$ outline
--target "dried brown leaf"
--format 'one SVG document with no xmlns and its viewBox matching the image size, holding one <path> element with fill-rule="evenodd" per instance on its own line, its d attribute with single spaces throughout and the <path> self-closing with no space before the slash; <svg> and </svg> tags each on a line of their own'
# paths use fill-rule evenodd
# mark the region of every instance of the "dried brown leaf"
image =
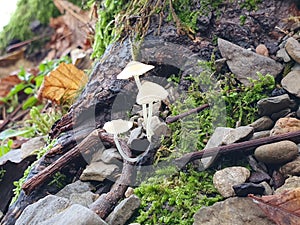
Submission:
<svg viewBox="0 0 300 225">
<path fill-rule="evenodd" d="M 265 213 L 269 218 L 279 225 L 300 225 L 300 188 L 298 188 L 293 190 L 284 192 L 280 194 L 272 195 L 268 196 L 256 197 L 252 195 L 248 196 L 253 199 Z"/>
<path fill-rule="evenodd" d="M 56 69 L 51 72 L 46 76 L 42 85 L 39 91 L 39 97 L 48 99 L 58 104 L 71 100 L 75 97 L 78 92 L 87 82 L 88 78 L 86 74 L 81 70 L 77 69 L 73 64 L 69 64 L 61 63 Z"/>
<path fill-rule="evenodd" d="M 15 85 L 20 83 L 21 81 L 18 77 L 17 75 L 11 75 L 0 79 L 0 97 L 6 97 L 7 95 L 10 91 Z"/>
</svg>

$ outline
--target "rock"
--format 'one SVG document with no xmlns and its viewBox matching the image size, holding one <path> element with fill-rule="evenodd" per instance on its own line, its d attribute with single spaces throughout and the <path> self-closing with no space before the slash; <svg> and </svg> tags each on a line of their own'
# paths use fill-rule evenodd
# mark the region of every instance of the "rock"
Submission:
<svg viewBox="0 0 300 225">
<path fill-rule="evenodd" d="M 103 162 L 108 164 L 112 163 L 116 163 L 116 161 L 122 161 L 122 157 L 121 156 L 116 148 L 111 148 L 104 150 L 100 158 Z"/>
<path fill-rule="evenodd" d="M 21 149 L 22 155 L 22 159 L 26 158 L 27 156 L 31 155 L 37 150 L 38 150 L 44 146 L 45 142 L 44 137 L 35 137 L 28 140 L 28 141 L 22 144 Z"/>
<path fill-rule="evenodd" d="M 276 57 L 280 58 L 286 63 L 291 61 L 291 59 L 287 52 L 283 47 L 282 49 L 278 50 L 276 56 Z"/>
<path fill-rule="evenodd" d="M 222 57 L 227 58 L 227 63 L 232 73 L 236 75 L 238 80 L 242 82 L 242 83 L 246 85 L 250 85 L 248 78 L 257 79 L 258 77 L 256 72 L 259 72 L 264 75 L 269 73 L 275 77 L 280 73 L 283 67 L 281 64 L 272 59 L 255 53 L 238 46 L 220 38 L 218 38 L 218 46 L 220 50 Z"/>
<path fill-rule="evenodd" d="M 267 48 L 264 44 L 259 44 L 256 48 L 255 50 L 257 54 L 268 57 L 269 56 L 269 52 Z"/>
<path fill-rule="evenodd" d="M 87 207 L 93 203 L 99 196 L 99 195 L 92 193 L 94 192 L 88 191 L 87 192 L 81 193 L 74 193 L 70 195 L 69 200 L 70 200 L 72 204 L 77 204 L 81 205 L 85 207 Z"/>
<path fill-rule="evenodd" d="M 260 100 L 257 102 L 258 112 L 261 116 L 265 116 L 263 115 L 269 116 L 286 108 L 288 108 L 293 107 L 295 103 L 289 98 L 288 94 L 278 96 L 265 98 Z"/>
<path fill-rule="evenodd" d="M 128 140 L 128 146 L 133 150 L 135 150 L 139 152 L 143 152 L 146 151 L 149 145 L 149 141 L 148 141 L 146 136 L 142 131 L 142 127 L 137 127 L 130 132 L 130 136 Z"/>
<path fill-rule="evenodd" d="M 85 169 L 80 177 L 81 180 L 83 181 L 87 180 L 102 181 L 107 178 L 111 176 L 111 175 L 119 170 L 119 168 L 117 165 L 111 164 L 106 164 L 100 161 L 101 162 L 93 162 L 89 165 L 87 165 L 86 169 Z"/>
<path fill-rule="evenodd" d="M 269 164 L 279 164 L 288 162 L 296 158 L 296 157 L 298 153 L 298 149 L 297 145 L 293 142 L 289 141 L 285 140 L 287 141 L 282 141 L 264 145 L 260 146 L 255 149 L 254 155 L 256 159 L 262 162 Z"/>
<path fill-rule="evenodd" d="M 236 195 L 237 196 L 242 197 L 246 197 L 249 195 L 247 194 L 262 195 L 265 191 L 265 190 L 264 186 L 260 184 L 248 183 L 241 183 L 243 184 L 233 185 L 233 187 L 234 191 Z"/>
<path fill-rule="evenodd" d="M 128 187 L 124 195 L 125 195 L 126 199 L 127 198 L 134 194 L 134 189 L 132 187 Z"/>
<path fill-rule="evenodd" d="M 165 136 L 167 137 L 171 135 L 170 130 L 166 123 L 161 121 L 160 121 L 159 117 L 155 116 L 154 115 L 151 119 L 151 124 L 150 129 L 152 134 L 157 137 Z"/>
<path fill-rule="evenodd" d="M 94 189 L 90 183 L 88 182 L 83 182 L 79 180 L 76 181 L 76 182 L 66 185 L 63 189 L 59 191 L 59 192 L 55 195 L 59 197 L 70 198 L 71 194 L 76 193 L 82 193 L 93 190 Z"/>
<path fill-rule="evenodd" d="M 259 172 L 252 172 L 248 180 L 250 181 L 248 182 L 256 183 L 260 183 L 264 181 L 270 181 L 271 179 L 271 178 L 266 172 L 262 171 L 257 171 Z"/>
<path fill-rule="evenodd" d="M 281 118 L 275 123 L 274 127 L 271 131 L 270 134 L 271 136 L 280 134 L 284 134 L 285 133 L 299 131 L 300 129 L 300 120 L 296 118 L 286 117 L 288 118 Z"/>
<path fill-rule="evenodd" d="M 298 63 L 300 63 L 300 45 L 298 41 L 292 37 L 291 37 L 287 39 L 286 43 L 285 48 L 290 57 Z"/>
<path fill-rule="evenodd" d="M 249 139 L 252 140 L 262 138 L 271 136 L 270 135 L 270 130 L 266 130 L 264 131 L 254 132 L 251 138 Z"/>
<path fill-rule="evenodd" d="M 90 163 L 93 162 L 101 161 L 101 159 L 103 152 L 105 149 L 106 148 L 103 148 L 99 149 L 93 153 L 92 157 L 91 158 Z"/>
<path fill-rule="evenodd" d="M 21 149 L 12 149 L 12 150 L 5 154 L 1 157 L 0 158 L 0 165 L 4 165 L 7 161 L 10 161 L 14 163 L 19 163 L 23 160 L 22 155 Z"/>
<path fill-rule="evenodd" d="M 286 109 L 281 110 L 278 112 L 272 114 L 271 117 L 272 120 L 276 121 L 281 118 L 287 116 L 291 113 L 291 109 L 290 108 L 286 108 Z"/>
<path fill-rule="evenodd" d="M 140 206 L 140 199 L 135 195 L 131 195 L 131 196 L 127 198 L 122 201 L 114 208 L 113 212 L 109 214 L 109 215 L 106 219 L 107 223 L 113 225 L 124 225 L 129 218 L 131 218 L 131 217 L 136 209 Z"/>
<path fill-rule="evenodd" d="M 107 225 L 99 216 L 92 211 L 87 208 L 77 204 L 72 205 L 68 199 L 51 195 L 49 195 L 26 207 L 18 219 L 15 224 L 18 225 L 30 224 L 31 225 L 50 225 L 57 224 L 92 225 L 96 224 L 103 225 Z"/>
<path fill-rule="evenodd" d="M 289 175 L 296 176 L 300 176 L 300 157 L 299 155 L 296 159 L 280 167 L 279 171 L 286 177 L 291 176 Z"/>
<path fill-rule="evenodd" d="M 285 180 L 284 176 L 277 170 L 274 170 L 272 174 L 272 180 L 271 178 L 270 185 L 271 185 L 275 188 L 273 189 L 276 189 L 280 187 L 284 184 Z"/>
<path fill-rule="evenodd" d="M 236 185 L 243 183 L 248 179 L 250 175 L 250 171 L 246 168 L 242 167 L 228 167 L 226 168 L 218 171 L 214 174 L 213 179 L 213 183 L 215 187 L 223 197 L 227 198 L 235 195 L 234 190 L 231 186 Z"/>
<path fill-rule="evenodd" d="M 242 140 L 249 139 L 250 135 L 251 137 L 253 133 L 253 127 L 247 126 L 241 126 L 239 127 L 234 129 L 229 131 L 229 132 L 224 138 L 222 142 L 222 144 L 226 145 L 234 143 Z"/>
<path fill-rule="evenodd" d="M 193 225 L 258 225 L 256 224 L 263 225 L 276 225 L 271 221 L 270 221 L 264 213 L 257 204 L 256 204 L 249 198 L 234 197 L 225 200 L 221 202 L 218 202 L 213 205 L 209 207 L 203 207 L 195 213 L 194 217 L 194 221 Z"/>
<path fill-rule="evenodd" d="M 255 133 L 256 132 L 263 131 L 271 129 L 274 125 L 274 124 L 273 120 L 269 117 L 268 116 L 264 116 L 260 118 L 253 122 L 254 123 L 249 124 L 250 127 L 253 127 Z"/>
<path fill-rule="evenodd" d="M 297 71 L 298 70 L 299 72 L 300 68 L 300 64 L 299 63 L 295 63 L 293 67 L 290 69 L 293 71 Z"/>
<path fill-rule="evenodd" d="M 291 176 L 293 177 L 290 177 L 286 179 L 284 184 L 280 187 L 277 189 L 276 189 L 274 194 L 280 194 L 286 191 L 293 190 L 300 187 L 300 177 L 296 176 Z"/>
<path fill-rule="evenodd" d="M 1 220 L 3 216 L 3 213 L 0 209 L 0 220 Z"/>
<path fill-rule="evenodd" d="M 272 195 L 273 193 L 273 191 L 271 187 L 267 182 L 264 181 L 260 183 L 263 187 L 264 185 L 265 190 L 263 194 L 264 195 Z"/>
<path fill-rule="evenodd" d="M 296 115 L 299 120 L 300 118 L 300 106 L 299 106 L 296 112 Z"/>
<path fill-rule="evenodd" d="M 215 156 L 213 156 L 205 157 L 205 149 L 208 149 L 213 147 L 217 147 L 221 145 L 225 136 L 229 133 L 229 131 L 233 130 L 233 128 L 223 127 L 217 127 L 214 132 L 211 136 L 204 149 L 203 148 L 204 153 L 204 157 L 202 157 L 201 162 L 202 165 L 204 169 L 208 168 L 213 162 Z"/>
<path fill-rule="evenodd" d="M 281 80 L 281 84 L 283 88 L 289 92 L 289 93 L 294 95 L 300 98 L 300 72 L 299 70 L 295 70 L 290 72 Z"/>
</svg>

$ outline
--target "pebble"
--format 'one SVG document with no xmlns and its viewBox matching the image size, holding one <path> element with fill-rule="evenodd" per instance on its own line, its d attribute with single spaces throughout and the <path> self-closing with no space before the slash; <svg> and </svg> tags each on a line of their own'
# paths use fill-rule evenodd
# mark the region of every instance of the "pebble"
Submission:
<svg viewBox="0 0 300 225">
<path fill-rule="evenodd" d="M 248 183 L 241 183 L 243 184 L 233 185 L 233 187 L 234 191 L 236 195 L 236 196 L 241 197 L 245 197 L 249 195 L 247 194 L 262 195 L 265 191 L 265 190 L 264 186 L 260 184 Z"/>
<path fill-rule="evenodd" d="M 300 98 L 300 72 L 299 70 L 295 70 L 290 72 L 281 80 L 281 83 L 282 87 L 286 90 L 291 94 L 295 95 L 296 97 Z"/>
<path fill-rule="evenodd" d="M 226 145 L 238 142 L 243 140 L 248 139 L 252 136 L 254 128 L 250 126 L 241 126 L 239 127 L 234 129 L 229 131 L 229 132 L 224 138 L 222 142 L 222 144 Z"/>
<path fill-rule="evenodd" d="M 254 132 L 263 131 L 271 129 L 274 125 L 274 121 L 269 117 L 268 116 L 265 116 L 261 117 L 252 123 L 248 125 L 252 127 L 253 127 L 254 131 Z"/>
<path fill-rule="evenodd" d="M 235 195 L 234 190 L 232 186 L 237 185 L 243 183 L 248 179 L 250 175 L 250 171 L 246 168 L 242 167 L 228 167 L 223 169 L 216 172 L 213 177 L 213 183 L 215 187 L 223 197 L 227 198 Z"/>
<path fill-rule="evenodd" d="M 271 179 L 271 178 L 266 172 L 262 171 L 258 171 L 256 172 L 252 172 L 248 180 L 250 181 L 248 182 L 255 183 L 260 183 L 264 181 L 270 181 Z"/>
<path fill-rule="evenodd" d="M 296 176 L 300 176 L 300 157 L 299 155 L 296 159 L 280 167 L 279 171 L 286 177 L 290 176 L 291 175 Z"/>
<path fill-rule="evenodd" d="M 300 118 L 300 106 L 299 106 L 296 112 L 296 115 L 299 120 Z"/>
<path fill-rule="evenodd" d="M 116 148 L 110 148 L 105 150 L 104 150 L 102 154 L 101 155 L 100 160 L 97 160 L 98 161 L 102 161 L 107 164 L 116 163 L 116 161 L 122 161 L 122 156 L 121 156 Z"/>
<path fill-rule="evenodd" d="M 251 136 L 251 140 L 262 138 L 271 136 L 270 135 L 270 130 L 266 130 L 264 131 L 254 132 L 252 138 Z"/>
<path fill-rule="evenodd" d="M 272 180 L 270 181 L 270 185 L 271 185 L 276 189 L 280 187 L 284 184 L 285 180 L 284 176 L 278 171 L 276 170 L 274 170 L 272 174 Z"/>
<path fill-rule="evenodd" d="M 80 177 L 80 180 L 85 181 L 93 180 L 96 181 L 102 181 L 107 178 L 113 175 L 113 173 L 117 172 L 119 169 L 119 167 L 117 165 L 113 164 L 106 164 L 101 161 L 99 162 L 92 162 L 91 164 L 87 165 L 86 169 L 83 171 Z"/>
<path fill-rule="evenodd" d="M 281 64 L 270 58 L 255 53 L 218 37 L 218 46 L 220 50 L 222 57 L 227 59 L 227 64 L 232 73 L 236 75 L 237 79 L 245 85 L 250 85 L 249 78 L 251 78 L 255 80 L 258 79 L 257 72 L 264 74 L 271 74 L 275 77 L 282 71 L 283 67 Z"/>
<path fill-rule="evenodd" d="M 296 118 L 288 117 L 284 118 L 280 118 L 275 124 L 274 127 L 271 131 L 270 134 L 271 136 L 280 134 L 284 134 L 285 133 L 299 131 L 300 129 L 300 120 Z"/>
<path fill-rule="evenodd" d="M 267 48 L 264 44 L 259 44 L 256 48 L 255 50 L 257 54 L 268 57 L 269 56 L 269 52 Z"/>
<path fill-rule="evenodd" d="M 288 113 L 291 113 L 291 109 L 289 108 L 285 108 L 287 109 L 284 109 L 278 112 L 272 114 L 271 117 L 272 120 L 276 121 L 281 118 L 286 116 L 290 114 Z"/>
<path fill-rule="evenodd" d="M 295 189 L 300 187 L 300 177 L 296 176 L 292 176 L 292 177 L 287 178 L 282 186 L 276 189 L 274 194 L 280 194 L 286 191 L 294 190 Z"/>
<path fill-rule="evenodd" d="M 287 39 L 286 43 L 285 48 L 290 57 L 298 63 L 300 63 L 300 45 L 298 41 L 292 37 L 291 37 Z"/>
<path fill-rule="evenodd" d="M 291 61 L 291 59 L 287 52 L 283 47 L 282 49 L 278 50 L 276 56 L 278 58 L 280 58 L 286 63 Z"/>
<path fill-rule="evenodd" d="M 298 153 L 298 149 L 297 145 L 293 142 L 289 141 L 285 140 L 287 141 L 282 141 L 264 145 L 260 146 L 255 149 L 254 155 L 256 159 L 267 164 L 279 164 L 288 162 L 296 158 L 296 157 Z"/>
<path fill-rule="evenodd" d="M 265 116 L 263 115 L 269 116 L 286 108 L 294 107 L 295 102 L 291 100 L 288 94 L 278 96 L 265 98 L 260 100 L 257 102 L 258 112 L 261 116 Z"/>
<path fill-rule="evenodd" d="M 269 220 L 265 214 L 257 204 L 256 204 L 249 198 L 232 197 L 224 200 L 225 201 L 218 202 L 211 206 L 207 207 L 202 207 L 193 215 L 194 221 L 193 225 L 240 225 L 244 224 L 249 225 L 275 225 L 275 223 Z"/>
<path fill-rule="evenodd" d="M 263 187 L 264 185 L 265 190 L 263 194 L 264 195 L 272 195 L 273 193 L 273 191 L 270 185 L 265 181 L 264 181 L 260 183 Z"/>
</svg>

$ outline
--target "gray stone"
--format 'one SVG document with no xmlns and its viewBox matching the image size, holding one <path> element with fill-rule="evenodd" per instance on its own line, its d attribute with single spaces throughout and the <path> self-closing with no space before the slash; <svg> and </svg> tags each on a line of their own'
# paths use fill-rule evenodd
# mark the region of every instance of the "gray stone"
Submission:
<svg viewBox="0 0 300 225">
<path fill-rule="evenodd" d="M 293 107 L 295 103 L 294 102 L 294 101 L 290 99 L 288 94 L 283 94 L 285 95 L 282 95 L 274 97 L 270 97 L 262 99 L 257 102 L 258 111 L 260 115 L 265 116 L 263 115 L 269 116 L 286 108 Z"/>
<path fill-rule="evenodd" d="M 290 108 L 286 108 L 286 109 L 281 110 L 278 112 L 272 114 L 271 117 L 272 120 L 276 121 L 280 118 L 284 117 L 290 114 L 291 113 L 291 109 Z"/>
<path fill-rule="evenodd" d="M 1 220 L 3 216 L 3 213 L 0 209 L 0 220 Z"/>
<path fill-rule="evenodd" d="M 300 176 L 300 156 L 299 156 L 294 160 L 292 161 L 285 164 L 286 165 L 281 166 L 279 170 L 281 174 L 282 173 L 285 177 L 287 177 L 291 175 L 296 176 Z"/>
<path fill-rule="evenodd" d="M 169 128 L 166 123 L 161 121 L 158 116 L 153 116 L 151 119 L 151 124 L 150 129 L 152 134 L 156 137 L 160 138 L 162 136 L 166 136 L 166 137 L 170 136 L 171 133 Z"/>
<path fill-rule="evenodd" d="M 299 72 L 300 68 L 300 64 L 299 63 L 295 63 L 293 67 L 290 69 L 293 71 L 297 71 L 298 70 Z"/>
<path fill-rule="evenodd" d="M 194 221 L 193 225 L 259 225 L 276 225 L 271 221 L 270 221 L 258 205 L 253 202 L 250 198 L 234 197 L 225 200 L 221 202 L 218 202 L 213 205 L 209 207 L 203 207 L 195 213 L 194 217 Z"/>
<path fill-rule="evenodd" d="M 260 146 L 255 149 L 254 155 L 256 159 L 267 164 L 279 164 L 288 162 L 296 158 L 298 153 L 298 149 L 297 145 L 293 142 L 289 141 L 285 140 L 287 141 L 282 141 L 264 145 Z"/>
<path fill-rule="evenodd" d="M 77 193 L 82 193 L 90 191 L 94 189 L 90 183 L 88 182 L 83 182 L 79 180 L 76 181 L 76 182 L 66 185 L 65 187 L 56 194 L 56 196 L 61 197 L 67 198 L 69 199 L 72 194 Z"/>
<path fill-rule="evenodd" d="M 15 224 L 18 225 L 28 225 L 26 224 L 35 225 L 46 225 L 61 224 L 84 225 L 107 225 L 107 223 L 100 218 L 97 214 L 85 207 L 77 204 L 71 205 L 71 203 L 68 199 L 52 195 L 49 195 L 26 207 L 18 219 Z"/>
<path fill-rule="evenodd" d="M 234 129 L 230 131 L 229 132 L 224 138 L 222 142 L 222 144 L 228 145 L 242 140 L 248 139 L 252 136 L 254 128 L 249 126 L 241 126 L 239 127 Z"/>
<path fill-rule="evenodd" d="M 282 49 L 278 50 L 276 56 L 277 57 L 283 59 L 284 62 L 290 62 L 291 60 L 291 59 L 287 52 L 283 47 Z"/>
<path fill-rule="evenodd" d="M 140 205 L 140 199 L 135 195 L 129 195 L 131 196 L 121 201 L 115 208 L 111 214 L 110 213 L 106 220 L 108 224 L 115 225 L 124 225 L 128 219 L 130 219 L 134 212 Z"/>
<path fill-rule="evenodd" d="M 39 225 L 43 222 L 47 220 L 64 210 L 70 206 L 70 202 L 68 199 L 51 195 L 49 195 L 44 198 L 43 198 L 36 202 L 26 207 L 16 222 L 16 225 L 24 225 L 28 224 L 33 225 Z"/>
<path fill-rule="evenodd" d="M 269 117 L 267 116 L 263 116 L 252 123 L 248 125 L 254 128 L 254 132 L 264 131 L 267 130 L 271 129 L 274 125 L 274 121 Z"/>
<path fill-rule="evenodd" d="M 296 112 L 296 115 L 299 120 L 300 118 L 300 106 L 299 106 Z"/>
<path fill-rule="evenodd" d="M 149 141 L 148 141 L 146 136 L 144 132 L 143 134 L 142 128 L 141 126 L 134 129 L 130 132 L 130 136 L 128 140 L 128 145 L 131 149 L 144 152 L 145 151 L 146 151 L 149 145 Z"/>
<path fill-rule="evenodd" d="M 251 138 L 249 139 L 252 140 L 262 138 L 271 136 L 270 135 L 270 130 L 266 130 L 264 131 L 254 132 Z"/>
<path fill-rule="evenodd" d="M 116 161 L 121 161 L 122 159 L 122 158 L 117 149 L 115 148 L 110 148 L 103 151 L 103 152 L 100 158 L 103 162 L 108 164 L 112 163 L 116 163 Z"/>
<path fill-rule="evenodd" d="M 227 198 L 235 195 L 234 191 L 232 187 L 233 185 L 237 185 L 243 183 L 248 179 L 250 175 L 250 171 L 246 168 L 237 166 L 238 167 L 228 167 L 218 171 L 214 174 L 213 179 L 213 183 L 215 187 L 223 197 Z"/>
<path fill-rule="evenodd" d="M 36 154 L 35 151 L 38 150 L 44 146 L 45 142 L 45 141 L 44 137 L 35 137 L 28 140 L 28 141 L 22 144 L 21 149 L 22 153 L 22 157 L 23 159 L 30 155 Z"/>
<path fill-rule="evenodd" d="M 227 63 L 232 73 L 236 75 L 238 80 L 242 82 L 242 83 L 246 85 L 250 85 L 248 78 L 258 79 L 257 71 L 264 75 L 269 74 L 273 75 L 275 77 L 282 71 L 283 67 L 281 64 L 270 58 L 260 55 L 224 40 L 219 38 L 218 41 L 218 46 L 220 50 L 222 57 L 227 58 Z"/>
<path fill-rule="evenodd" d="M 1 157 L 0 158 L 0 165 L 4 165 L 7 161 L 10 161 L 15 163 L 19 163 L 23 160 L 22 155 L 21 149 L 12 149 L 12 150 L 5 154 Z"/>
<path fill-rule="evenodd" d="M 105 221 L 101 219 L 98 215 L 91 210 L 87 208 L 77 204 L 75 204 L 70 207 L 64 211 L 54 216 L 48 220 L 41 223 L 40 225 L 51 225 L 55 224 L 60 225 L 66 224 L 79 225 L 108 225 Z"/>
<path fill-rule="evenodd" d="M 81 205 L 85 207 L 87 207 L 93 203 L 99 196 L 99 195 L 92 193 L 94 192 L 88 191 L 87 192 L 81 193 L 75 193 L 71 194 L 69 200 L 70 200 L 72 204 L 77 204 Z"/>
<path fill-rule="evenodd" d="M 204 154 L 201 160 L 201 163 L 204 168 L 205 169 L 209 167 L 213 162 L 217 154 L 214 156 L 212 156 L 206 157 L 205 149 L 208 149 L 213 147 L 217 147 L 221 145 L 225 136 L 232 130 L 233 130 L 233 128 L 223 127 L 217 127 L 207 143 L 204 149 L 203 150 Z"/>
<path fill-rule="evenodd" d="M 291 176 L 293 177 L 290 177 L 286 179 L 284 184 L 280 187 L 277 189 L 276 189 L 274 194 L 280 194 L 286 191 L 288 191 L 293 190 L 300 187 L 300 177 L 296 176 Z"/>
<path fill-rule="evenodd" d="M 105 149 L 104 147 L 103 149 L 99 149 L 93 153 L 92 157 L 90 161 L 90 163 L 93 162 L 101 161 L 101 159 L 103 152 Z"/>
<path fill-rule="evenodd" d="M 86 169 L 85 169 L 80 177 L 81 180 L 85 181 L 91 180 L 98 181 L 102 181 L 107 178 L 111 176 L 113 176 L 111 175 L 119 170 L 119 168 L 117 165 L 111 164 L 106 164 L 100 161 L 101 162 L 93 162 L 89 165 L 87 165 Z"/>
<path fill-rule="evenodd" d="M 270 185 L 265 181 L 264 181 L 260 183 L 263 187 L 264 185 L 265 190 L 264 193 L 264 195 L 272 195 L 273 193 L 273 191 Z"/>
<path fill-rule="evenodd" d="M 291 37 L 287 39 L 286 43 L 285 48 L 290 57 L 297 62 L 300 63 L 300 45 L 298 41 L 292 37 Z"/>
<path fill-rule="evenodd" d="M 299 70 L 295 70 L 290 72 L 281 80 L 281 83 L 282 87 L 290 93 L 300 98 L 300 72 Z"/>
</svg>

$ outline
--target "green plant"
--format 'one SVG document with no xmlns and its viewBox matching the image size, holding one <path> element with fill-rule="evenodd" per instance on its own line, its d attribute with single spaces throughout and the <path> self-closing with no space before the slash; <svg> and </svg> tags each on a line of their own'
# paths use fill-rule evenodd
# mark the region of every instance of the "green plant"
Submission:
<svg viewBox="0 0 300 225">
<path fill-rule="evenodd" d="M 8 139 L 5 144 L 1 143 L 0 148 L 0 157 L 4 155 L 11 150 L 11 148 L 13 144 L 13 140 L 9 139 Z"/>
<path fill-rule="evenodd" d="M 247 17 L 246 15 L 240 15 L 239 20 L 240 20 L 240 24 L 243 25 L 245 24 Z"/>
<path fill-rule="evenodd" d="M 185 225 L 194 223 L 193 216 L 195 212 L 203 206 L 208 206 L 222 199 L 212 184 L 212 171 L 198 172 L 191 168 L 186 172 L 180 172 L 170 177 L 166 177 L 166 175 L 156 175 L 150 178 L 135 189 L 135 193 L 141 198 L 141 205 L 137 216 L 134 221 L 143 224 L 155 225 L 158 224 L 180 224 Z"/>
<path fill-rule="evenodd" d="M 48 185 L 54 185 L 58 188 L 63 188 L 65 186 L 66 176 L 63 174 L 59 172 L 58 172 L 54 174 L 53 179 Z"/>
</svg>

